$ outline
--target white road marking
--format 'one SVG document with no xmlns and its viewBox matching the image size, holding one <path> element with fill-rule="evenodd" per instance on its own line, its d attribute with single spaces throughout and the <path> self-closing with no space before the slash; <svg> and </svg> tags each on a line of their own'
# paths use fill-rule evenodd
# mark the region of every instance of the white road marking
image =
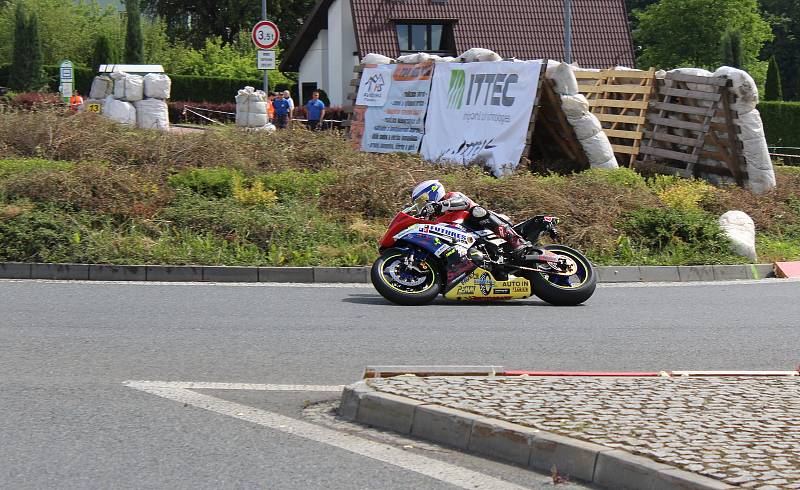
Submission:
<svg viewBox="0 0 800 490">
<path fill-rule="evenodd" d="M 138 389 L 142 389 L 148 387 L 186 389 L 201 389 L 234 390 L 271 391 L 303 391 L 326 392 L 342 392 L 344 385 L 295 385 L 273 384 L 231 383 L 207 382 L 156 381 L 127 381 L 122 384 Z"/>
<path fill-rule="evenodd" d="M 278 388 L 282 386 L 290 387 L 285 391 L 341 391 L 341 386 L 289 385 L 262 385 L 252 384 L 173 382 L 145 381 L 125 381 L 125 385 L 138 390 L 178 402 L 232 417 L 317 442 L 325 444 L 427 476 L 461 488 L 470 489 L 482 488 L 504 490 L 519 490 L 525 488 L 512 483 L 471 470 L 399 449 L 391 445 L 371 441 L 282 415 L 195 392 L 191 389 L 250 389 L 238 387 L 254 386 L 266 391 L 282 391 Z"/>
<path fill-rule="evenodd" d="M 266 282 L 254 283 L 206 282 L 171 282 L 149 281 L 99 281 L 77 280 L 25 279 L 0 279 L 0 283 L 34 283 L 57 284 L 105 285 L 128 286 L 202 286 L 229 287 L 269 287 L 292 288 L 339 288 L 374 289 L 372 285 L 367 283 L 270 283 Z M 598 283 L 598 288 L 626 288 L 649 287 L 700 287 L 761 284 L 778 284 L 800 282 L 800 278 L 769 278 L 767 279 L 751 279 L 716 281 L 674 282 L 647 282 L 625 283 Z"/>
</svg>

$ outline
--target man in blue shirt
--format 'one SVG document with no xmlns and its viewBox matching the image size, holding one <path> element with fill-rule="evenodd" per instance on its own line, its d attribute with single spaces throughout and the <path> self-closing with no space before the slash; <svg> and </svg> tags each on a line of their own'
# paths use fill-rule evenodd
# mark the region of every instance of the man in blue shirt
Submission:
<svg viewBox="0 0 800 490">
<path fill-rule="evenodd" d="M 319 125 L 320 121 L 324 120 L 325 110 L 325 105 L 319 98 L 319 91 L 312 91 L 312 98 L 307 102 L 306 107 L 308 123 L 308 126 L 310 130 L 314 131 L 321 128 Z"/>
<path fill-rule="evenodd" d="M 288 122 L 290 106 L 287 100 L 285 100 L 282 92 L 277 92 L 275 98 L 272 103 L 273 105 L 275 116 L 275 123 L 278 128 L 282 129 L 286 128 Z"/>
</svg>

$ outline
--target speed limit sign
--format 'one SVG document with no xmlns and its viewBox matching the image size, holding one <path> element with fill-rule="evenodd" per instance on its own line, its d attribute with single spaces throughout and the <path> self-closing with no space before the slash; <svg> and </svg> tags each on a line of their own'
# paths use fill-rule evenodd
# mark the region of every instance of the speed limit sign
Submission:
<svg viewBox="0 0 800 490">
<path fill-rule="evenodd" d="M 278 44 L 280 34 L 277 26 L 273 22 L 267 21 L 260 21 L 253 27 L 252 34 L 252 39 L 256 47 L 260 49 L 270 49 L 274 47 Z"/>
</svg>

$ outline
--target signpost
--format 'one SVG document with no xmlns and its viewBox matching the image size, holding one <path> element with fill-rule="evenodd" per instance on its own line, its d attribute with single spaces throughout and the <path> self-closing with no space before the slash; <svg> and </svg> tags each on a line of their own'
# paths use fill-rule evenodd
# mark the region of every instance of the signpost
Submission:
<svg viewBox="0 0 800 490">
<path fill-rule="evenodd" d="M 61 95 L 65 103 L 69 103 L 69 100 L 73 93 L 74 77 L 73 65 L 71 61 L 66 60 L 61 62 L 60 67 L 60 89 Z"/>
<path fill-rule="evenodd" d="M 262 20 L 253 27 L 251 36 L 254 44 L 259 50 L 257 60 L 258 68 L 264 70 L 264 91 L 268 93 L 268 69 L 275 69 L 275 54 L 272 49 L 278 44 L 280 38 L 280 34 L 277 26 L 272 22 L 266 20 Z M 266 0 L 262 0 L 262 18 L 266 19 Z M 262 50 L 270 50 L 271 55 L 262 54 Z M 264 66 L 268 66 L 268 68 L 262 68 L 262 59 Z M 271 56 L 271 62 L 269 62 L 269 56 Z"/>
<path fill-rule="evenodd" d="M 267 70 L 276 68 L 276 59 L 275 50 L 258 50 L 257 55 L 257 68 L 261 70 Z"/>
</svg>

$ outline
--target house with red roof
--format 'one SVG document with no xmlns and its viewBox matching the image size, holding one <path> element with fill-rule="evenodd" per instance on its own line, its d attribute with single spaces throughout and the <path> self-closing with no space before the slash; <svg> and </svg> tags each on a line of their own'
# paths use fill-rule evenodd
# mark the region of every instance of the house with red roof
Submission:
<svg viewBox="0 0 800 490">
<path fill-rule="evenodd" d="M 306 101 L 313 89 L 324 89 L 333 105 L 346 105 L 354 68 L 367 53 L 376 53 L 395 58 L 401 55 L 425 52 L 453 57 L 473 47 L 488 48 L 505 58 L 560 60 L 564 58 L 563 36 L 564 0 L 319 0 L 291 45 L 283 54 L 280 70 L 299 72 L 300 100 Z M 585 68 L 604 68 L 634 65 L 634 53 L 624 0 L 572 0 L 573 60 Z"/>
</svg>

